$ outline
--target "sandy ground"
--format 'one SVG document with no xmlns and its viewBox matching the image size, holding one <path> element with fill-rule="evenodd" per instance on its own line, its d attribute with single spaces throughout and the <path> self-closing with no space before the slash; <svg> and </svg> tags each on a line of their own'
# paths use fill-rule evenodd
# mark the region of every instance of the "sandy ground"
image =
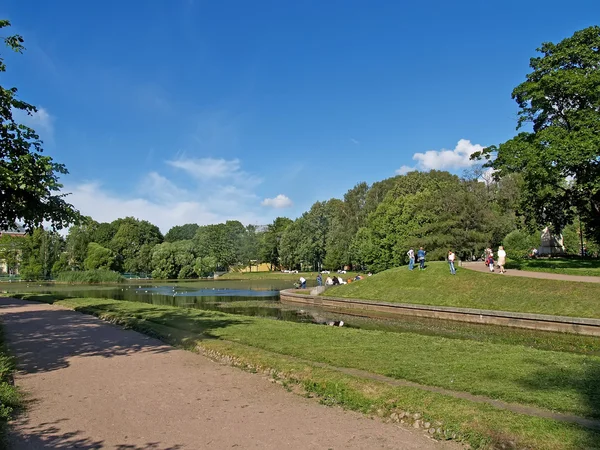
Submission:
<svg viewBox="0 0 600 450">
<path fill-rule="evenodd" d="M 419 430 L 369 419 L 358 414 L 320 405 L 315 401 L 297 396 L 259 376 L 217 363 L 194 353 L 176 349 L 138 333 L 113 326 L 96 318 L 54 306 L 11 299 L 0 299 L 0 318 L 4 324 L 10 348 L 19 361 L 19 372 L 15 381 L 30 397 L 28 412 L 13 424 L 11 440 L 15 449 L 171 449 L 440 449 L 459 448 L 458 444 L 435 442 Z"/>
</svg>

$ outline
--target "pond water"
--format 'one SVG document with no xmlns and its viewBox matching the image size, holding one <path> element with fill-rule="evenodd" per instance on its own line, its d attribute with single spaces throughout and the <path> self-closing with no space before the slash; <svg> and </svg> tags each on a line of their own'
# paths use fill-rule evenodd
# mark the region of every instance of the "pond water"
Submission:
<svg viewBox="0 0 600 450">
<path fill-rule="evenodd" d="M 285 305 L 280 302 L 279 290 L 292 287 L 293 282 L 282 280 L 262 280 L 238 281 L 230 280 L 222 281 L 200 281 L 162 284 L 145 282 L 132 282 L 112 286 L 86 285 L 67 285 L 24 283 L 4 284 L 0 285 L 0 292 L 8 293 L 12 292 L 50 294 L 68 297 L 99 298 L 142 302 L 156 304 L 225 312 L 235 314 L 264 317 L 295 322 L 319 323 L 337 319 L 335 313 L 322 314 L 313 309 L 309 310 L 291 305 Z"/>
</svg>

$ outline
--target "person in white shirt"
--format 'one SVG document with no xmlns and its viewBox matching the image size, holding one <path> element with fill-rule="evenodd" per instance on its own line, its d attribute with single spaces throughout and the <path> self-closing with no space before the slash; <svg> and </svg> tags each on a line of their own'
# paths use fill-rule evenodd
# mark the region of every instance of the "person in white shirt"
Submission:
<svg viewBox="0 0 600 450">
<path fill-rule="evenodd" d="M 412 247 L 410 249 L 407 253 L 407 254 L 409 258 L 409 267 L 408 267 L 411 272 L 414 268 L 415 258 L 415 253 Z"/>
<path fill-rule="evenodd" d="M 300 277 L 299 282 L 300 280 L 300 288 L 302 289 L 306 288 L 306 279 L 304 277 Z"/>
<path fill-rule="evenodd" d="M 451 249 L 448 253 L 448 261 L 450 269 L 450 273 L 453 275 L 457 274 L 456 273 L 455 267 L 454 265 L 455 259 L 455 255 L 453 251 Z"/>
<path fill-rule="evenodd" d="M 506 253 L 503 246 L 500 246 L 498 250 L 498 265 L 500 269 L 500 273 L 505 273 L 505 271 L 504 267 L 506 263 Z"/>
</svg>

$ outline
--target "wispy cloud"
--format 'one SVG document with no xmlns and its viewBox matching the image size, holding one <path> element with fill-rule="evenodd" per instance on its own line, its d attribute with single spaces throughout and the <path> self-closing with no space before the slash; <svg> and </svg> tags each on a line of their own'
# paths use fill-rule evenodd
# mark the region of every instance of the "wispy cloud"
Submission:
<svg viewBox="0 0 600 450">
<path fill-rule="evenodd" d="M 24 113 L 21 111 L 14 111 L 15 120 L 16 120 L 32 128 L 43 138 L 53 138 L 54 134 L 54 118 L 44 107 L 39 107 L 36 112 L 29 114 Z"/>
<path fill-rule="evenodd" d="M 204 158 L 192 159 L 183 157 L 175 160 L 170 160 L 166 162 L 171 166 L 180 169 L 186 172 L 190 175 L 200 180 L 208 180 L 229 178 L 234 177 L 240 174 L 240 162 L 238 159 L 228 160 L 222 159 Z"/>
<path fill-rule="evenodd" d="M 350 138 L 350 142 L 351 142 L 356 145 L 360 145 L 360 141 L 356 140 L 358 139 Z"/>
<path fill-rule="evenodd" d="M 277 209 L 291 207 L 293 203 L 290 198 L 282 194 L 280 194 L 273 198 L 266 198 L 260 203 L 264 206 L 275 208 Z"/>
<path fill-rule="evenodd" d="M 434 150 L 430 150 L 423 153 L 415 153 L 412 159 L 417 162 L 414 167 L 404 165 L 395 171 L 399 174 L 404 174 L 414 170 L 428 171 L 431 170 L 449 170 L 467 168 L 477 164 L 477 162 L 470 160 L 470 156 L 477 151 L 482 151 L 484 146 L 477 144 L 472 144 L 470 140 L 461 139 L 453 150 L 443 149 L 438 151 Z"/>
<path fill-rule="evenodd" d="M 247 182 L 245 177 L 252 179 L 256 177 L 243 171 L 239 160 L 222 160 L 211 158 L 204 158 L 188 164 L 189 160 L 176 159 L 177 164 L 168 164 L 184 171 L 176 176 L 168 177 L 156 171 L 149 172 L 138 181 L 136 190 L 132 193 L 115 193 L 98 181 L 90 181 L 77 184 L 66 182 L 64 192 L 71 192 L 67 199 L 85 215 L 90 215 L 96 220 L 109 222 L 119 217 L 132 216 L 155 223 L 164 233 L 173 226 L 188 223 L 208 224 L 223 222 L 227 220 L 238 220 L 245 224 L 265 224 L 272 220 L 271 215 L 262 208 L 260 199 Z"/>
</svg>

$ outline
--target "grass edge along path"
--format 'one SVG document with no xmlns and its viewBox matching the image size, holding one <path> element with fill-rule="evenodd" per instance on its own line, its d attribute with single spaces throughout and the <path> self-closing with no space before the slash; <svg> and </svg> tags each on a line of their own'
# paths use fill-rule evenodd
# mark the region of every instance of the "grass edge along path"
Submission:
<svg viewBox="0 0 600 450">
<path fill-rule="evenodd" d="M 8 350 L 5 340 L 4 328 L 0 322 L 0 449 L 7 449 L 8 445 L 7 440 L 8 424 L 15 414 L 22 406 L 22 396 L 18 389 L 13 383 L 13 375 L 16 369 L 15 360 Z"/>
<path fill-rule="evenodd" d="M 447 263 L 441 262 L 428 263 L 425 271 L 415 270 L 411 272 L 404 266 L 390 269 L 354 283 L 329 288 L 322 295 L 326 297 L 350 298 L 395 303 L 415 304 L 479 309 L 585 318 L 600 318 L 600 302 L 592 300 L 600 298 L 600 284 L 517 277 L 498 276 L 457 267 L 457 275 L 453 276 L 449 272 Z"/>
<path fill-rule="evenodd" d="M 81 312 L 95 315 L 103 319 L 144 333 L 190 350 L 198 350 L 212 357 L 254 372 L 268 373 L 273 379 L 290 388 L 299 388 L 310 396 L 317 396 L 324 404 L 334 404 L 365 413 L 380 416 L 389 421 L 411 423 L 427 428 L 428 432 L 439 438 L 455 438 L 467 442 L 475 448 L 534 448 L 563 449 L 596 448 L 600 440 L 600 433 L 573 424 L 501 410 L 490 405 L 478 403 L 409 386 L 394 386 L 378 381 L 344 373 L 274 352 L 223 339 L 209 339 L 204 335 L 165 325 L 132 310 L 128 312 L 115 307 L 125 302 L 108 302 L 104 299 L 71 299 L 58 304 Z M 177 308 L 156 307 L 145 304 L 136 304 L 145 310 L 177 310 L 178 317 L 186 313 Z"/>
</svg>

